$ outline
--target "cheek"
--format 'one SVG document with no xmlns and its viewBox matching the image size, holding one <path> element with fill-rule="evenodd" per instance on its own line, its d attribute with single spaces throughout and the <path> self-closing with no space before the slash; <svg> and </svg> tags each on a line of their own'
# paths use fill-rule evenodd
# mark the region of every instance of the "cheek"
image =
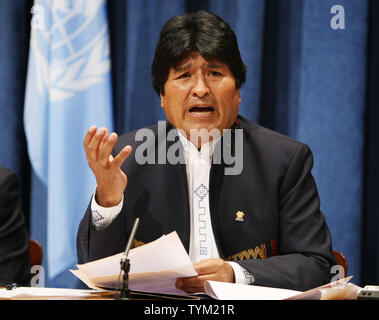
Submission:
<svg viewBox="0 0 379 320">
<path fill-rule="evenodd" d="M 175 126 L 179 125 L 178 121 L 181 121 L 183 114 L 183 106 L 184 102 L 182 93 L 180 95 L 180 89 L 175 85 L 166 85 L 165 88 L 165 95 L 161 99 L 161 106 L 163 107 L 167 120 Z"/>
<path fill-rule="evenodd" d="M 176 96 L 185 95 L 188 93 L 190 85 L 185 83 L 170 83 L 168 84 L 166 89 L 170 95 L 171 96 Z"/>
<path fill-rule="evenodd" d="M 235 86 L 235 82 L 234 78 L 230 77 L 225 77 L 221 83 L 215 88 L 217 90 L 218 94 L 224 101 L 229 101 L 227 102 L 232 103 L 235 101 L 238 101 L 239 97 L 239 90 L 237 90 Z M 237 96 L 237 100 L 236 99 Z"/>
<path fill-rule="evenodd" d="M 238 109 L 240 101 L 239 91 L 234 88 L 236 87 L 231 87 L 230 86 L 223 88 L 223 89 L 219 95 L 219 100 L 220 102 L 223 106 L 223 111 L 228 114 L 233 114 L 237 112 L 238 114 Z"/>
<path fill-rule="evenodd" d="M 161 101 L 163 102 L 160 104 L 164 107 L 170 107 L 170 108 L 174 107 L 178 108 L 182 107 L 186 97 L 186 89 L 179 85 L 174 84 L 170 84 L 165 87 L 165 95 Z"/>
<path fill-rule="evenodd" d="M 229 128 L 234 122 L 238 115 L 240 98 L 239 91 L 232 87 L 233 88 L 228 87 L 227 90 L 224 90 L 222 95 L 219 96 L 219 101 L 222 105 L 220 117 L 219 121 L 222 128 Z"/>
</svg>

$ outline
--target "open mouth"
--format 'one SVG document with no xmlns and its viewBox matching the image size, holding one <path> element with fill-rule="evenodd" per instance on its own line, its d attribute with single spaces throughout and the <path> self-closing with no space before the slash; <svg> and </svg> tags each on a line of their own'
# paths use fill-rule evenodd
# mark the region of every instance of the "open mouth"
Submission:
<svg viewBox="0 0 379 320">
<path fill-rule="evenodd" d="M 213 112 L 214 110 L 214 108 L 210 106 L 194 106 L 188 110 L 192 114 L 209 114 Z"/>
</svg>

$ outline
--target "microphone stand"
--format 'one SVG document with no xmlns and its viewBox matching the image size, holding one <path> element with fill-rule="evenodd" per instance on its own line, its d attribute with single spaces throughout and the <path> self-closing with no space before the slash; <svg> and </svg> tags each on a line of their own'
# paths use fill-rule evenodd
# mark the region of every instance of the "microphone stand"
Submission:
<svg viewBox="0 0 379 320">
<path fill-rule="evenodd" d="M 123 277 L 123 286 L 119 295 L 117 299 L 120 300 L 130 300 L 130 291 L 128 287 L 128 280 L 129 280 L 128 276 L 130 269 L 130 262 L 128 258 L 128 255 L 134 238 L 139 224 L 139 218 L 137 217 L 134 223 L 131 234 L 130 234 L 127 245 L 126 246 L 124 254 L 120 262 L 122 272 L 123 271 L 124 272 Z"/>
<path fill-rule="evenodd" d="M 128 255 L 139 224 L 139 218 L 137 217 L 135 221 L 130 235 L 125 250 L 124 254 L 120 262 L 121 267 L 121 271 L 124 271 L 123 278 L 123 284 L 122 288 L 119 293 L 116 297 L 117 300 L 123 300 L 146 299 L 163 299 L 198 300 L 198 298 L 191 297 L 187 297 L 182 295 L 166 294 L 157 294 L 146 292 L 129 290 L 128 285 L 130 266 L 130 262 L 128 258 Z M 117 288 L 116 293 L 118 290 L 118 283 Z"/>
</svg>

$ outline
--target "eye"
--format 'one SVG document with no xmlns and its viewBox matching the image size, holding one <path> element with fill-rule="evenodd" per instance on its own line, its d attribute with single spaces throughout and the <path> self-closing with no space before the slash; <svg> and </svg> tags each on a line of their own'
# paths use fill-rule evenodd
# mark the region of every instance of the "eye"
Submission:
<svg viewBox="0 0 379 320">
<path fill-rule="evenodd" d="M 216 71 L 211 71 L 210 70 L 209 75 L 213 77 L 221 76 L 222 74 L 220 72 Z"/>
<path fill-rule="evenodd" d="M 191 76 L 189 72 L 184 72 L 186 73 L 181 74 L 177 79 L 187 78 Z"/>
</svg>

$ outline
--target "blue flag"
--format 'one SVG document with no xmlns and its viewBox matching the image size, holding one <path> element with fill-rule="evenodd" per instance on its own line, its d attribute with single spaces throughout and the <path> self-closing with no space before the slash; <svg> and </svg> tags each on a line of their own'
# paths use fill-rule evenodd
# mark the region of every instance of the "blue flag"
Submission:
<svg viewBox="0 0 379 320">
<path fill-rule="evenodd" d="M 111 79 L 111 68 L 106 3 L 102 0 L 70 0 L 60 1 L 36 0 L 32 9 L 31 33 L 24 116 L 24 123 L 30 160 L 34 171 L 47 189 L 47 251 L 47 264 L 50 278 L 53 278 L 76 263 L 76 234 L 80 220 L 83 215 L 95 186 L 95 179 L 87 164 L 83 144 L 84 136 L 91 125 L 105 126 L 112 132 L 113 126 Z"/>
</svg>

